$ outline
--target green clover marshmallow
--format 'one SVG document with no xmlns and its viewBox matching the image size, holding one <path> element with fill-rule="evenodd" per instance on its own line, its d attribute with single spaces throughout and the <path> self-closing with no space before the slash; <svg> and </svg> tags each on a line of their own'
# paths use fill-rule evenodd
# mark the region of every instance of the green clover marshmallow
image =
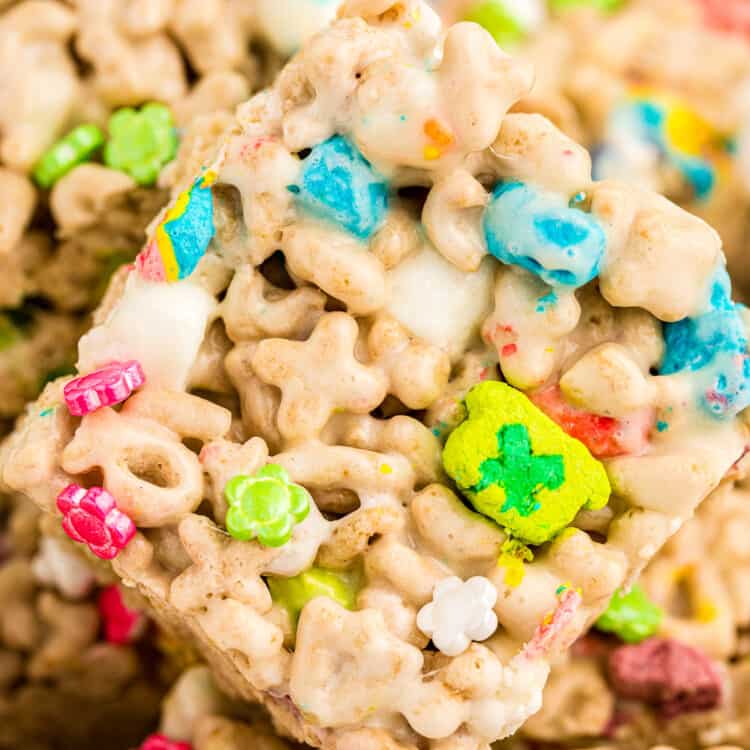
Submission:
<svg viewBox="0 0 750 750">
<path fill-rule="evenodd" d="M 627 594 L 619 591 L 614 594 L 607 609 L 596 622 L 595 626 L 598 630 L 616 634 L 619 638 L 627 643 L 636 644 L 656 634 L 663 618 L 663 611 L 649 599 L 645 592 L 638 586 L 633 586 Z"/>
<path fill-rule="evenodd" d="M 112 168 L 127 173 L 141 186 L 149 186 L 154 184 L 162 167 L 174 158 L 178 144 L 178 139 L 171 113 L 167 106 L 156 103 L 148 103 L 139 111 L 129 108 L 121 108 L 111 116 L 108 126 L 110 138 L 104 149 L 104 162 Z"/>
<path fill-rule="evenodd" d="M 286 471 L 279 464 L 268 464 L 256 472 L 253 476 L 237 475 L 228 482 L 224 491 L 229 507 L 226 518 L 226 527 L 234 539 L 245 541 L 255 538 L 266 547 L 279 547 L 287 543 L 291 537 L 295 526 L 306 518 L 310 509 L 310 495 L 302 486 L 292 483 Z"/>
<path fill-rule="evenodd" d="M 292 620 L 295 624 L 304 606 L 313 599 L 319 596 L 326 596 L 347 609 L 355 609 L 356 596 L 359 588 L 357 576 L 352 573 L 337 572 L 317 567 L 313 567 L 293 577 L 287 578 L 268 576 L 267 581 L 273 600 L 287 609 Z"/>
<path fill-rule="evenodd" d="M 522 393 L 503 383 L 488 381 L 476 385 L 466 396 L 467 419 L 451 433 L 444 450 L 443 461 L 446 470 L 476 510 L 497 522 L 513 537 L 529 544 L 543 544 L 571 523 L 579 509 L 598 509 L 606 505 L 610 494 L 610 485 L 603 465 L 593 458 L 583 443 L 569 436 Z"/>
</svg>

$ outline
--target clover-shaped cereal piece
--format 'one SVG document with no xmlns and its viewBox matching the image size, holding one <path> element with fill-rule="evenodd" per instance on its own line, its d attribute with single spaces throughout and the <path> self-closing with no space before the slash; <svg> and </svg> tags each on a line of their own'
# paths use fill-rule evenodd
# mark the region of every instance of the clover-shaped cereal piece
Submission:
<svg viewBox="0 0 750 750">
<path fill-rule="evenodd" d="M 443 455 L 445 469 L 477 510 L 503 526 L 511 535 L 531 544 L 542 544 L 570 524 L 580 508 L 595 510 L 606 505 L 611 490 L 604 468 L 579 441 L 572 438 L 544 414 L 522 393 L 503 383 L 491 381 L 477 384 L 465 398 L 469 416 L 449 437 Z"/>
<path fill-rule="evenodd" d="M 309 514 L 311 499 L 309 493 L 301 486 L 291 482 L 287 471 L 278 464 L 269 464 L 259 469 L 253 476 L 239 475 L 234 477 L 226 484 L 225 495 L 229 505 L 226 518 L 226 525 L 229 532 L 235 539 L 246 541 L 257 537 L 261 544 L 270 547 L 278 547 L 288 543 L 296 524 L 301 523 Z"/>
<path fill-rule="evenodd" d="M 354 574 L 329 570 L 317 566 L 292 577 L 267 576 L 267 581 L 273 600 L 287 610 L 293 622 L 296 623 L 302 610 L 307 603 L 318 596 L 326 596 L 348 610 L 355 610 L 356 597 L 359 586 L 357 578 Z"/>
<path fill-rule="evenodd" d="M 154 184 L 162 167 L 174 158 L 177 150 L 178 140 L 171 112 L 164 104 L 148 103 L 139 111 L 129 108 L 120 109 L 111 116 L 108 124 L 110 136 L 104 150 L 104 161 L 109 167 L 128 173 L 139 185 L 149 186 Z"/>
<path fill-rule="evenodd" d="M 607 609 L 596 621 L 595 627 L 601 631 L 613 633 L 627 643 L 638 643 L 656 634 L 663 618 L 664 613 L 657 605 L 650 600 L 641 587 L 634 585 L 629 592 L 617 591 L 612 598 Z"/>
<path fill-rule="evenodd" d="M 136 528 L 131 519 L 117 508 L 114 498 L 102 487 L 93 487 L 87 490 L 76 484 L 70 484 L 57 496 L 57 507 L 63 514 L 63 529 L 75 541 L 87 544 L 93 554 L 102 559 L 114 559 L 136 534 Z"/>
<path fill-rule="evenodd" d="M 470 645 L 472 641 L 483 641 L 490 637 L 497 629 L 498 621 L 493 607 L 497 599 L 497 591 L 489 580 L 481 576 L 476 576 L 464 581 L 454 575 L 440 581 L 433 590 L 432 601 L 421 608 L 417 617 L 417 627 L 431 638 L 436 647 L 443 653 L 449 656 L 456 656 L 464 652 Z"/>
</svg>

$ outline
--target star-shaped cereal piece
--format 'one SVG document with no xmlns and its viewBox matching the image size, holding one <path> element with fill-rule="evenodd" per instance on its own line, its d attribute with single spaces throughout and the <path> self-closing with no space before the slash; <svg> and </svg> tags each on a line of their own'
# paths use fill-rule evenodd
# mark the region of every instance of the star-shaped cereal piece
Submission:
<svg viewBox="0 0 750 750">
<path fill-rule="evenodd" d="M 297 706 L 303 706 L 324 725 L 356 724 L 372 713 L 373 706 L 392 707 L 398 705 L 402 697 L 401 686 L 420 676 L 423 658 L 419 650 L 391 634 L 379 610 L 369 609 L 351 612 L 324 595 L 307 602 L 300 617 L 295 648 L 297 656 L 293 662 L 289 693 Z M 370 686 L 370 690 L 361 690 L 363 679 Z M 350 697 L 347 701 L 340 700 L 345 695 Z"/>
<path fill-rule="evenodd" d="M 358 335 L 357 321 L 345 313 L 335 312 L 326 315 L 320 320 L 309 339 L 303 342 L 280 339 L 269 339 L 260 342 L 252 359 L 252 367 L 262 380 L 281 389 L 282 399 L 277 418 L 279 428 L 283 436 L 290 440 L 313 436 L 322 429 L 334 412 L 341 410 L 361 414 L 369 413 L 382 402 L 386 395 L 388 385 L 386 376 L 380 369 L 362 364 L 353 354 Z"/>
<path fill-rule="evenodd" d="M 189 515 L 179 524 L 179 534 L 182 544 L 193 563 L 171 583 L 170 598 L 172 604 L 182 611 L 191 611 L 204 607 L 209 600 L 226 597 L 252 606 L 259 611 L 266 611 L 271 608 L 271 596 L 259 573 L 277 553 L 263 548 L 259 544 L 234 540 L 224 534 L 207 518 L 196 515 Z"/>
</svg>

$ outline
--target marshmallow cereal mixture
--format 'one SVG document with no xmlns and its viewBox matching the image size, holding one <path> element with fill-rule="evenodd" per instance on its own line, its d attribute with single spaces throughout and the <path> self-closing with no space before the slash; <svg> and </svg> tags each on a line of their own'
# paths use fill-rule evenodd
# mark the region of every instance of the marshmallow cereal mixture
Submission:
<svg viewBox="0 0 750 750">
<path fill-rule="evenodd" d="M 746 236 L 750 222 L 750 14 L 746 0 L 445 0 L 439 5 L 446 18 L 473 20 L 485 26 L 502 45 L 535 64 L 537 75 L 533 91 L 516 106 L 519 111 L 541 112 L 592 151 L 595 178 L 624 180 L 659 192 L 708 221 L 722 236 L 733 275 L 745 295 L 750 291 Z"/>
<path fill-rule="evenodd" d="M 5 489 L 31 499 L 82 553 L 146 600 L 159 626 L 200 653 L 219 689 L 233 701 L 263 703 L 281 734 L 326 750 L 485 750 L 531 721 L 514 742 L 567 740 L 565 731 L 532 729 L 566 721 L 565 701 L 595 712 L 596 737 L 616 738 L 616 701 L 635 703 L 656 722 L 726 704 L 726 676 L 711 658 L 730 655 L 737 619 L 718 637 L 698 627 L 714 599 L 676 610 L 658 560 L 646 568 L 667 540 L 674 546 L 696 524 L 733 608 L 743 603 L 739 572 L 715 515 L 733 511 L 715 499 L 740 494 L 750 383 L 746 310 L 733 299 L 719 235 L 704 221 L 644 187 L 616 179 L 593 180 L 590 153 L 540 114 L 515 109 L 533 91 L 534 69 L 502 51 L 489 31 L 470 21 L 443 28 L 436 12 L 419 0 L 346 0 L 333 23 L 304 42 L 272 83 L 206 132 L 169 167 L 171 199 L 150 225 L 147 240 L 133 264 L 120 272 L 78 346 L 76 373 L 50 381 L 0 450 L 0 476 Z M 161 105 L 116 111 L 102 149 L 104 163 L 140 184 L 153 180 L 176 145 Z M 35 168 L 42 183 L 98 145 L 97 134 L 85 126 L 72 130 Z M 130 23 L 171 23 L 168 40 L 196 27 L 164 1 L 130 17 Z M 144 741 L 146 750 L 183 750 L 196 737 L 162 731 Z M 582 635 L 595 623 L 604 645 L 595 657 L 580 655 Z M 99 90 L 122 90 L 107 65 L 92 73 Z M 93 36 L 82 49 L 114 53 L 116 37 Z M 686 563 L 677 590 L 710 569 Z M 572 699 L 553 690 L 583 669 Z M 704 521 L 689 520 L 708 496 Z M 136 64 L 148 65 L 147 52 L 135 47 Z M 226 35 L 240 27 L 225 14 Z M 554 665 L 544 710 L 542 692 Z M 108 2 L 88 10 L 106 16 Z M 217 733 L 245 730 L 218 724 Z M 687 555 L 705 548 L 688 541 Z"/>
<path fill-rule="evenodd" d="M 36 397 L 45 383 L 73 369 L 76 339 L 91 325 L 87 314 L 102 300 L 110 276 L 136 256 L 149 222 L 168 199 L 170 186 L 179 179 L 174 160 L 177 152 L 199 154 L 232 119 L 233 108 L 270 80 L 282 61 L 312 33 L 335 16 L 336 0 L 305 0 L 309 8 L 294 24 L 287 18 L 295 1 L 243 0 L 5 0 L 0 3 L 0 359 L 0 433 L 5 434 L 28 400 Z"/>
</svg>

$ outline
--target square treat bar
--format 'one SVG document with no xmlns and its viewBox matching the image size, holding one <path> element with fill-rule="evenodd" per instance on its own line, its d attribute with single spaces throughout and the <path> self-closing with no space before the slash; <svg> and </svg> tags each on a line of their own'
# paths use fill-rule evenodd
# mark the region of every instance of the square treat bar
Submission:
<svg viewBox="0 0 750 750">
<path fill-rule="evenodd" d="M 551 660 L 566 650 L 718 484 L 746 449 L 750 367 L 743 310 L 732 302 L 719 237 L 709 226 L 659 196 L 613 181 L 592 183 L 588 153 L 541 116 L 507 112 L 532 87 L 532 70 L 503 53 L 483 28 L 466 22 L 445 30 L 423 2 L 353 1 L 343 5 L 338 20 L 303 46 L 270 88 L 251 99 L 198 173 L 184 179 L 127 278 L 79 344 L 79 377 L 50 384 L 3 449 L 3 482 L 62 518 L 67 533 L 111 562 L 115 573 L 149 599 L 157 618 L 201 649 L 222 688 L 234 697 L 262 700 L 284 732 L 311 745 L 338 750 L 484 750 L 538 710 Z M 84 417 L 73 417 L 67 403 L 90 404 Z"/>
</svg>

